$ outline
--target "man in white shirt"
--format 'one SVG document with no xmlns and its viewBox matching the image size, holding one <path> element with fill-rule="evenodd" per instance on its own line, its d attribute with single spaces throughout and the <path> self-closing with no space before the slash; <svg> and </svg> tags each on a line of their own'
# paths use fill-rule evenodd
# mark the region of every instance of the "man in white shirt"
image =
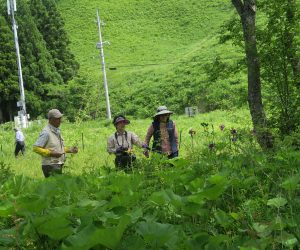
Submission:
<svg viewBox="0 0 300 250">
<path fill-rule="evenodd" d="M 35 143 L 32 150 L 42 156 L 42 170 L 46 178 L 52 175 L 57 174 L 62 174 L 62 169 L 66 159 L 65 154 L 68 153 L 77 153 L 79 148 L 75 147 L 68 148 L 64 146 L 64 141 L 61 135 L 60 127 L 61 121 L 63 114 L 57 109 L 51 109 L 48 113 L 48 123 L 41 133 L 39 137 Z"/>
<path fill-rule="evenodd" d="M 25 138 L 21 130 L 20 130 L 16 128 L 14 129 L 15 133 L 15 157 L 17 157 L 20 151 L 21 151 L 24 156 L 25 148 Z"/>
</svg>

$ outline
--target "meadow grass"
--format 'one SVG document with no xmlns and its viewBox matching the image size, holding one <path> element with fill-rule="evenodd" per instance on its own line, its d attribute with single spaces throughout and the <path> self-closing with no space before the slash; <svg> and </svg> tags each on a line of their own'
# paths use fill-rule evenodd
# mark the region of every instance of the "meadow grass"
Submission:
<svg viewBox="0 0 300 250">
<path fill-rule="evenodd" d="M 179 81 L 187 89 L 194 90 L 194 77 L 179 69 L 188 66 L 192 67 L 195 63 L 193 59 L 197 58 L 198 70 L 193 73 L 197 78 L 200 85 L 204 85 L 206 76 L 202 69 L 206 63 L 213 63 L 215 57 L 220 54 L 222 58 L 230 58 L 226 61 L 234 61 L 237 56 L 241 57 L 241 52 L 230 44 L 218 44 L 218 34 L 220 27 L 234 14 L 234 9 L 229 1 L 221 0 L 208 1 L 202 0 L 182 0 L 154 1 L 148 0 L 134 1 L 122 0 L 118 1 L 76 0 L 61 0 L 57 2 L 65 23 L 65 27 L 71 42 L 70 47 L 80 65 L 79 75 L 86 80 L 88 86 L 86 95 L 90 95 L 87 101 L 92 103 L 96 101 L 100 103 L 101 115 L 105 113 L 101 66 L 99 52 L 96 48 L 96 43 L 98 39 L 96 20 L 96 10 L 99 9 L 101 17 L 105 24 L 102 31 L 104 40 L 109 41 L 111 45 L 104 48 L 112 109 L 117 110 L 122 104 L 126 105 L 125 111 L 131 109 L 129 102 L 119 102 L 120 98 L 132 99 L 139 91 L 138 96 L 144 98 L 151 95 L 151 103 L 155 103 L 154 99 L 159 99 L 154 91 L 160 92 L 161 86 L 172 85 Z M 194 105 L 200 106 L 199 101 L 192 101 Z M 178 93 L 174 93 L 177 99 L 182 99 Z M 88 103 L 86 109 L 94 109 Z M 140 116 L 137 112 L 130 113 Z M 140 103 L 140 109 L 145 105 Z M 172 109 L 181 110 L 174 106 Z M 109 68 L 116 68 L 116 70 L 109 70 Z M 167 79 L 172 79 L 170 84 Z"/>
<path fill-rule="evenodd" d="M 61 126 L 62 134 L 64 138 L 66 146 L 79 146 L 79 153 L 75 155 L 68 154 L 65 170 L 73 175 L 79 175 L 88 169 L 100 169 L 104 166 L 110 168 L 114 168 L 113 160 L 115 156 L 109 155 L 106 151 L 106 145 L 107 139 L 115 130 L 111 122 L 105 121 L 94 120 L 82 122 L 70 123 L 64 120 Z M 249 131 L 251 130 L 249 111 L 245 109 L 244 110 L 228 111 L 216 111 L 209 113 L 199 114 L 194 117 L 178 116 L 175 115 L 171 118 L 176 122 L 178 131 L 181 136 L 181 141 L 180 156 L 187 157 L 193 147 L 208 147 L 210 142 L 218 143 L 218 137 L 222 135 L 218 125 L 224 124 L 227 131 L 232 128 L 240 129 L 245 128 Z M 32 146 L 48 121 L 44 120 L 39 123 L 35 120 L 30 128 L 23 130 L 26 140 L 26 151 L 25 156 L 19 155 L 16 159 L 14 156 L 14 137 L 13 124 L 0 125 L 1 137 L 1 145 L 0 160 L 7 164 L 17 174 L 23 174 L 29 177 L 36 178 L 42 178 L 41 164 L 41 160 L 40 156 L 32 152 Z M 127 130 L 135 132 L 143 141 L 148 127 L 151 123 L 151 119 L 135 119 L 130 116 L 131 124 L 127 126 Z M 215 135 L 208 135 L 204 133 L 201 123 L 209 123 L 209 130 L 212 131 L 212 124 L 214 127 Z M 135 147 L 135 152 L 139 158 L 143 158 L 142 149 Z M 189 131 L 192 127 L 197 132 L 192 141 Z"/>
</svg>

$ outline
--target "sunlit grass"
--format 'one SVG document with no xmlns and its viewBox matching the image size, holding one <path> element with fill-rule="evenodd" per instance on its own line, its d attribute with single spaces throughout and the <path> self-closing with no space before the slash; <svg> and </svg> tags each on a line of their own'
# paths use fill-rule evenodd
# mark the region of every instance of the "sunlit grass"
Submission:
<svg viewBox="0 0 300 250">
<path fill-rule="evenodd" d="M 65 170 L 75 175 L 79 175 L 83 173 L 86 168 L 100 168 L 104 166 L 114 168 L 113 160 L 115 156 L 109 155 L 106 151 L 106 144 L 107 138 L 116 130 L 110 122 L 94 120 L 96 121 L 91 121 L 76 123 L 63 122 L 61 128 L 66 146 L 79 146 L 79 153 L 75 155 L 69 154 L 65 165 Z M 180 155 L 185 158 L 191 149 L 193 143 L 195 147 L 207 147 L 213 137 L 208 137 L 203 134 L 202 122 L 209 123 L 210 131 L 212 123 L 215 130 L 215 139 L 217 144 L 217 138 L 222 135 L 218 125 L 224 124 L 227 130 L 231 128 L 242 128 L 247 127 L 251 130 L 250 120 L 249 115 L 247 110 L 240 110 L 238 111 L 217 111 L 205 114 L 200 114 L 194 117 L 178 116 L 175 115 L 171 118 L 176 122 L 178 131 L 181 135 L 180 146 Z M 19 155 L 16 159 L 14 156 L 14 136 L 13 125 L 6 124 L 0 127 L 1 135 L 1 146 L 0 159 L 9 165 L 14 172 L 35 178 L 42 178 L 41 163 L 40 156 L 32 152 L 32 147 L 42 129 L 46 124 L 46 119 L 39 125 L 37 121 L 33 122 L 33 126 L 23 131 L 26 139 L 26 151 L 25 156 Z M 151 119 L 137 119 L 131 118 L 131 123 L 127 128 L 128 131 L 134 131 L 143 141 L 148 127 L 151 123 Z M 193 142 L 188 132 L 190 128 L 194 128 L 197 132 L 193 139 Z M 142 149 L 135 147 L 135 152 L 139 158 L 143 158 Z"/>
</svg>

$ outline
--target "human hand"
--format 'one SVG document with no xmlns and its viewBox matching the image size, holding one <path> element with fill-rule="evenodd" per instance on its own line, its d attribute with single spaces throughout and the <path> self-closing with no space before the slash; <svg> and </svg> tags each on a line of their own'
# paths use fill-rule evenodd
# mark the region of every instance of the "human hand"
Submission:
<svg viewBox="0 0 300 250">
<path fill-rule="evenodd" d="M 129 148 L 125 151 L 129 154 L 132 154 L 134 150 L 131 148 Z"/>
<path fill-rule="evenodd" d="M 76 153 L 74 154 L 78 153 L 78 148 L 76 147 L 71 147 L 69 150 L 70 153 Z"/>
<path fill-rule="evenodd" d="M 144 150 L 144 152 L 143 153 L 146 158 L 149 158 L 149 151 L 148 150 Z"/>
<path fill-rule="evenodd" d="M 54 150 L 50 150 L 50 156 L 53 157 L 58 158 L 62 156 L 64 154 L 59 152 L 58 152 Z"/>
<path fill-rule="evenodd" d="M 149 149 L 148 145 L 144 143 L 142 146 L 142 148 L 149 150 Z"/>
</svg>

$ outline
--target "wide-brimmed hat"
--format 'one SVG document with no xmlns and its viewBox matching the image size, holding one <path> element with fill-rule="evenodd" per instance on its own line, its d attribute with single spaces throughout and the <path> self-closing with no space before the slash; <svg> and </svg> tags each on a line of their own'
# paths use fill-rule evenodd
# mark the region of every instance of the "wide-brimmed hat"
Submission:
<svg viewBox="0 0 300 250">
<path fill-rule="evenodd" d="M 115 125 L 120 122 L 122 122 L 126 124 L 126 125 L 131 123 L 130 122 L 127 118 L 126 120 L 126 117 L 122 115 L 119 115 L 115 117 L 114 116 L 113 123 Z"/>
<path fill-rule="evenodd" d="M 166 106 L 159 106 L 157 109 L 157 113 L 153 116 L 155 117 L 161 115 L 169 114 L 173 114 L 173 112 L 168 110 Z"/>
<path fill-rule="evenodd" d="M 57 109 L 51 109 L 48 113 L 48 119 L 55 118 L 60 118 L 64 115 Z"/>
</svg>

